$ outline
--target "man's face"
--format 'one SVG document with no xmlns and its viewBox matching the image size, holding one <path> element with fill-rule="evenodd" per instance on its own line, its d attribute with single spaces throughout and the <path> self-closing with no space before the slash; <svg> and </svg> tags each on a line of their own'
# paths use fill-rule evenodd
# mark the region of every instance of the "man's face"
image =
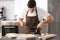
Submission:
<svg viewBox="0 0 60 40">
<path fill-rule="evenodd" d="M 35 6 L 34 8 L 29 8 L 29 11 L 33 12 L 35 10 Z"/>
</svg>

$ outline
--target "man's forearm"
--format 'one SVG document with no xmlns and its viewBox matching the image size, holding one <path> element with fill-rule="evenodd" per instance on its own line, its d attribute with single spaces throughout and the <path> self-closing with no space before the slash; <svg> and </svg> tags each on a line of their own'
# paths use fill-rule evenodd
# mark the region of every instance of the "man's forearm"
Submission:
<svg viewBox="0 0 60 40">
<path fill-rule="evenodd" d="M 49 23 L 53 21 L 53 17 L 52 16 L 48 16 L 47 19 L 41 22 L 42 25 Z"/>
<path fill-rule="evenodd" d="M 24 24 L 23 19 L 21 18 L 19 18 L 20 27 L 21 25 L 23 28 Z"/>
<path fill-rule="evenodd" d="M 44 26 L 46 24 L 51 22 L 52 20 L 53 22 L 53 17 L 52 16 L 48 16 L 47 19 L 46 19 L 38 24 L 37 27 L 38 28 L 42 28 L 42 26 Z"/>
</svg>

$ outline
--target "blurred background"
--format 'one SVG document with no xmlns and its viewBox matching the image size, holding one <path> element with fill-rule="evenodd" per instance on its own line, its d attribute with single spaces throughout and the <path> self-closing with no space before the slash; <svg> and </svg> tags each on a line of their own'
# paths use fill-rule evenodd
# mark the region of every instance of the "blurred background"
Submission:
<svg viewBox="0 0 60 40">
<path fill-rule="evenodd" d="M 27 7 L 27 4 L 28 0 L 0 0 L 0 33 L 4 32 L 1 30 L 5 30 L 1 27 L 7 25 L 7 23 L 10 27 L 13 23 L 14 26 L 16 26 L 15 24 L 17 24 L 18 20 L 18 16 L 21 12 L 22 14 L 23 9 Z M 54 21 L 53 22 L 46 25 L 44 25 L 46 26 L 42 28 L 41 32 L 46 32 L 50 33 L 57 34 L 58 37 L 55 39 L 53 40 L 58 40 L 59 39 L 60 40 L 60 29 L 59 31 L 60 27 L 60 17 L 59 19 L 60 15 L 60 0 L 36 0 L 37 4 L 38 7 L 42 8 L 48 12 L 54 17 Z M 20 27 L 18 30 L 20 33 L 21 31 Z M 1 25 L 2 20 L 3 22 Z M 19 27 L 19 24 L 17 25 Z M 11 23 L 12 23 L 12 24 L 11 25 Z"/>
</svg>

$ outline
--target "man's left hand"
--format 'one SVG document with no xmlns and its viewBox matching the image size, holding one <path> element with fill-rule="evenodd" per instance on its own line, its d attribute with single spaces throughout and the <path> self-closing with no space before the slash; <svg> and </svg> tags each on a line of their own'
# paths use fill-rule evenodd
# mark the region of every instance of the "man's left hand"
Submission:
<svg viewBox="0 0 60 40">
<path fill-rule="evenodd" d="M 38 29 L 42 27 L 42 24 L 40 22 L 37 26 L 37 30 Z"/>
<path fill-rule="evenodd" d="M 37 25 L 37 29 L 42 28 L 42 27 L 44 24 L 43 20 L 42 22 Z"/>
</svg>

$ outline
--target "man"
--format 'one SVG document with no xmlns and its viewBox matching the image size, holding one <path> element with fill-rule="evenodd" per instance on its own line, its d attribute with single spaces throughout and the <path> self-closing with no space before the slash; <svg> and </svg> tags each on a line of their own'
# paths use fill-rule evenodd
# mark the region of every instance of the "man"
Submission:
<svg viewBox="0 0 60 40">
<path fill-rule="evenodd" d="M 48 13 L 42 9 L 36 6 L 36 1 L 34 0 L 29 0 L 27 6 L 29 7 L 25 9 L 21 15 L 20 13 L 19 22 L 21 27 L 24 27 L 25 23 L 26 25 L 26 29 L 27 27 L 26 33 L 32 33 L 29 31 L 35 30 L 34 28 L 39 29 L 40 29 L 46 24 L 52 21 L 53 19 L 53 17 Z M 33 30 L 31 30 L 31 29 L 32 29 Z"/>
</svg>

